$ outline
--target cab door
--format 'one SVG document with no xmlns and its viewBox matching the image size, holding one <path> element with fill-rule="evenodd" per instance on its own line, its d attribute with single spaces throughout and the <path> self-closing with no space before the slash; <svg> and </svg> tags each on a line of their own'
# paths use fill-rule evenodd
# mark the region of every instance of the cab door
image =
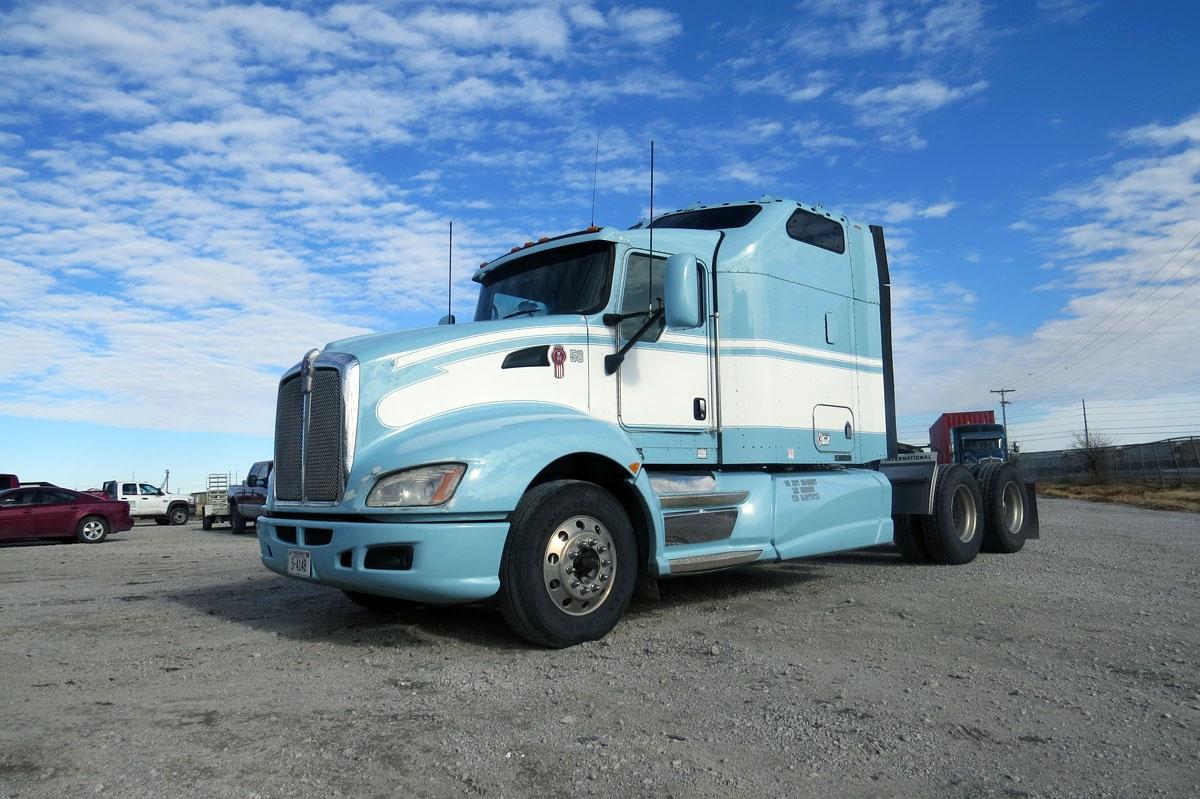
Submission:
<svg viewBox="0 0 1200 799">
<path fill-rule="evenodd" d="M 137 484 L 130 482 L 118 483 L 119 491 L 115 499 L 129 503 L 131 516 L 143 516 L 148 514 L 143 507 L 142 501 Z"/>
<path fill-rule="evenodd" d="M 618 394 L 619 419 L 649 462 L 672 463 L 716 461 L 714 416 L 712 405 L 712 351 L 707 310 L 709 303 L 702 300 L 702 326 L 689 331 L 668 331 L 660 318 L 628 352 L 619 369 Z M 647 252 L 631 251 L 626 258 L 620 313 L 655 310 L 661 307 L 666 258 L 660 255 L 651 260 Z M 645 323 L 648 317 L 636 317 L 622 322 L 617 329 L 618 346 L 625 345 Z M 710 290 L 708 271 L 698 263 L 701 298 L 708 298 Z"/>
<path fill-rule="evenodd" d="M 145 515 L 158 516 L 166 516 L 168 507 L 168 499 L 161 490 L 149 484 L 140 484 L 139 501 L 143 509 Z"/>
<path fill-rule="evenodd" d="M 35 520 L 34 513 L 36 493 L 33 489 L 17 489 L 6 493 L 0 499 L 0 540 L 30 538 L 35 535 Z"/>
</svg>

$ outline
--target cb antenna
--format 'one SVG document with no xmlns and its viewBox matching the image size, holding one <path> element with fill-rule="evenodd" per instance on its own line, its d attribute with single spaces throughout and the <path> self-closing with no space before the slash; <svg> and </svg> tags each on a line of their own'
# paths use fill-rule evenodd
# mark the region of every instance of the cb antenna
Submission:
<svg viewBox="0 0 1200 799">
<path fill-rule="evenodd" d="M 454 324 L 455 320 L 452 311 L 452 291 L 453 223 L 452 219 L 449 223 L 448 267 L 447 280 L 447 307 L 446 324 Z"/>
<path fill-rule="evenodd" d="M 654 194 L 655 154 L 655 142 L 651 139 L 650 146 L 650 187 L 649 210 L 649 256 L 650 274 L 653 275 L 654 252 L 653 248 Z M 653 281 L 648 279 L 647 285 L 648 289 L 648 293 L 652 291 L 650 287 Z M 653 297 L 648 297 L 652 306 L 653 301 Z"/>
<path fill-rule="evenodd" d="M 595 227 L 594 220 L 595 205 L 598 170 L 598 152 L 600 136 L 599 130 L 596 134 L 594 161 L 593 184 L 592 192 L 591 217 L 589 227 Z"/>
</svg>

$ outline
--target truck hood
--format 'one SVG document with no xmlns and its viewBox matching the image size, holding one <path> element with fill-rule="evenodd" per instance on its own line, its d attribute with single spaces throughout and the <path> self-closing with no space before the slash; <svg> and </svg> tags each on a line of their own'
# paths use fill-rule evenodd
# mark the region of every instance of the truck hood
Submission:
<svg viewBox="0 0 1200 799">
<path fill-rule="evenodd" d="M 586 328 L 586 318 L 580 315 L 553 315 L 435 326 L 387 333 L 371 334 L 331 342 L 325 346 L 325 352 L 345 353 L 354 356 L 363 366 L 383 360 L 391 361 L 402 368 L 404 364 L 415 359 L 402 357 L 420 354 L 424 360 L 494 342 L 519 341 L 530 336 L 538 336 L 560 330 L 564 333 Z"/>
<path fill-rule="evenodd" d="M 585 316 L 557 315 L 450 325 L 343 340 L 329 344 L 325 352 L 353 355 L 359 363 L 358 397 L 360 446 L 451 414 L 484 404 L 497 407 L 513 403 L 538 403 L 585 412 L 588 406 L 588 328 Z M 550 362 L 556 354 L 562 361 L 556 365 Z M 606 327 L 602 334 L 613 335 Z"/>
</svg>

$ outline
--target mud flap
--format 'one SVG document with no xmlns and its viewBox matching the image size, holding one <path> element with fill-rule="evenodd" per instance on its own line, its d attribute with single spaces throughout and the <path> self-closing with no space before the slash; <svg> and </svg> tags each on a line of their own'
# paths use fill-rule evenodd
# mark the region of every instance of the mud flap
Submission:
<svg viewBox="0 0 1200 799">
<path fill-rule="evenodd" d="M 1028 504 L 1026 511 L 1025 539 L 1040 539 L 1040 525 L 1038 513 L 1036 491 L 1036 484 L 1033 482 L 1026 482 L 1025 485 Z"/>
</svg>

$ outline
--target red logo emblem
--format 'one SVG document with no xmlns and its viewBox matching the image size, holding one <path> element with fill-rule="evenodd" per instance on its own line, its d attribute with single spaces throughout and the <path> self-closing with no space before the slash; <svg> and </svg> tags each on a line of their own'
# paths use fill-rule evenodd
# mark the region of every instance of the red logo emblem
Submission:
<svg viewBox="0 0 1200 799">
<path fill-rule="evenodd" d="M 552 348 L 551 359 L 554 365 L 554 371 L 555 377 L 560 379 L 564 377 L 564 364 L 566 360 L 566 351 L 561 345 L 557 345 Z"/>
</svg>

